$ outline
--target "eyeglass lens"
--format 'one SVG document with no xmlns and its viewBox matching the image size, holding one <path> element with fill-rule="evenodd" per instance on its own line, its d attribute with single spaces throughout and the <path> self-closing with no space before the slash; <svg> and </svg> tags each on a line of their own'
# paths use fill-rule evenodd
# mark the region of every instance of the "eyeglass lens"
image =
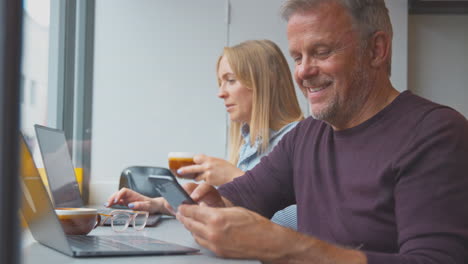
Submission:
<svg viewBox="0 0 468 264">
<path fill-rule="evenodd" d="M 135 216 L 133 225 L 136 230 L 141 230 L 145 227 L 147 220 L 147 216 L 146 214 L 138 213 Z"/>
<path fill-rule="evenodd" d="M 129 225 L 131 218 L 132 217 L 128 214 L 118 213 L 117 214 L 113 214 L 111 222 L 112 229 L 117 232 L 121 232 L 125 230 L 126 230 Z"/>
<path fill-rule="evenodd" d="M 127 229 L 130 224 L 132 224 L 134 228 L 134 229 L 139 230 L 137 231 L 143 230 L 146 225 L 147 219 L 147 214 L 145 213 L 137 213 L 117 212 L 112 212 L 111 225 L 113 230 L 117 232 L 122 232 Z"/>
</svg>

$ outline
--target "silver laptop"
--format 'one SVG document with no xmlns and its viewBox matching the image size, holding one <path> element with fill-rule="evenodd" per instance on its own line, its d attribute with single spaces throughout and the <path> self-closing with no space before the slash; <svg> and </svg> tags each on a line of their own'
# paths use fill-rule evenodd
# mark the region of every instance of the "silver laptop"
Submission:
<svg viewBox="0 0 468 264">
<path fill-rule="evenodd" d="M 20 138 L 20 168 L 19 173 L 22 190 L 22 213 L 33 236 L 39 243 L 72 257 L 114 256 L 121 255 L 159 255 L 182 254 L 194 253 L 200 250 L 158 240 L 143 236 L 129 236 L 125 235 L 105 236 L 91 236 L 87 235 L 79 236 L 66 236 L 56 215 L 44 185 L 41 179 L 29 149 L 22 135 Z"/>
<path fill-rule="evenodd" d="M 39 147 L 46 172 L 53 202 L 55 207 L 84 207 L 76 177 L 64 131 L 36 124 L 35 129 Z M 161 214 L 150 214 L 147 221 L 146 226 L 156 226 L 161 217 Z M 100 213 L 109 213 L 110 210 L 106 208 L 98 208 Z M 125 220 L 120 222 L 117 220 L 113 224 L 124 224 Z M 103 224 L 110 225 L 110 218 Z M 124 208 L 116 208 L 119 209 L 126 209 Z"/>
<path fill-rule="evenodd" d="M 80 192 L 78 183 L 76 179 L 75 172 L 71 159 L 68 146 L 63 131 L 58 130 L 38 125 L 35 125 L 36 134 L 40 151 L 46 172 L 54 206 L 57 207 L 83 207 L 83 203 Z"/>
</svg>

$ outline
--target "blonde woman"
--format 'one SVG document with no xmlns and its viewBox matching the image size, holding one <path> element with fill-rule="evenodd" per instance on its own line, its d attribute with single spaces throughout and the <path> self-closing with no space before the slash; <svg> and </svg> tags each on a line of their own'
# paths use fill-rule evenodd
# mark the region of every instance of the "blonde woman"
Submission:
<svg viewBox="0 0 468 264">
<path fill-rule="evenodd" d="M 230 118 L 229 145 L 229 160 L 199 154 L 194 157 L 195 165 L 183 167 L 176 172 L 182 177 L 192 178 L 198 181 L 203 180 L 212 185 L 220 185 L 231 181 L 256 165 L 263 156 L 267 155 L 286 133 L 292 129 L 303 117 L 297 99 L 290 70 L 283 54 L 276 44 L 268 40 L 250 40 L 231 47 L 225 47 L 217 63 L 217 75 L 219 87 L 218 97 L 224 100 L 225 106 Z M 122 189 L 109 198 L 108 207 L 115 203 L 126 204 L 132 209 L 167 212 L 160 198 L 149 199 L 127 189 Z M 271 219 L 277 223 L 296 229 L 295 206 L 284 211 L 278 213 Z"/>
<path fill-rule="evenodd" d="M 213 185 L 219 185 L 231 181 L 236 177 L 243 175 L 245 171 L 254 167 L 264 155 L 268 154 L 285 133 L 295 126 L 298 120 L 302 120 L 303 116 L 298 104 L 289 67 L 280 49 L 272 42 L 268 40 L 252 40 L 244 42 L 232 47 L 226 47 L 217 64 L 217 71 L 219 88 L 218 97 L 223 99 L 230 118 L 229 147 L 229 161 L 202 155 L 195 156 L 196 165 L 184 167 L 177 172 L 181 175 L 196 175 L 195 180 L 203 180 Z"/>
</svg>

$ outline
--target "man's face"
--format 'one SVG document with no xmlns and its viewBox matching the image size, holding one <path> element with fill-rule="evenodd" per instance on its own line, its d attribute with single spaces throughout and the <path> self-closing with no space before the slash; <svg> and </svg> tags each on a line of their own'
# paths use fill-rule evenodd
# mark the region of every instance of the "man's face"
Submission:
<svg viewBox="0 0 468 264">
<path fill-rule="evenodd" d="M 287 30 L 290 53 L 295 62 L 294 78 L 309 101 L 312 116 L 317 119 L 324 120 L 333 126 L 346 124 L 357 113 L 364 102 L 369 88 L 366 82 L 365 59 L 358 32 L 353 28 L 351 18 L 344 8 L 335 3 L 320 4 L 314 9 L 301 13 L 293 14 L 288 23 Z"/>
</svg>

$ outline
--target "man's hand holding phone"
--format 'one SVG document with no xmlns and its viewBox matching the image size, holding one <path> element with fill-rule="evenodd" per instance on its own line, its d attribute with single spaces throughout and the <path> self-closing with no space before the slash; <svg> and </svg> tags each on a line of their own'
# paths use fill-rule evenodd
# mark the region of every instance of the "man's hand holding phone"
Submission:
<svg viewBox="0 0 468 264">
<path fill-rule="evenodd" d="M 222 197 L 219 193 L 216 188 L 209 184 L 205 183 L 198 184 L 194 183 L 186 183 L 183 187 L 193 200 L 198 203 L 207 205 L 211 207 L 222 207 L 233 206 L 230 202 Z"/>
</svg>

